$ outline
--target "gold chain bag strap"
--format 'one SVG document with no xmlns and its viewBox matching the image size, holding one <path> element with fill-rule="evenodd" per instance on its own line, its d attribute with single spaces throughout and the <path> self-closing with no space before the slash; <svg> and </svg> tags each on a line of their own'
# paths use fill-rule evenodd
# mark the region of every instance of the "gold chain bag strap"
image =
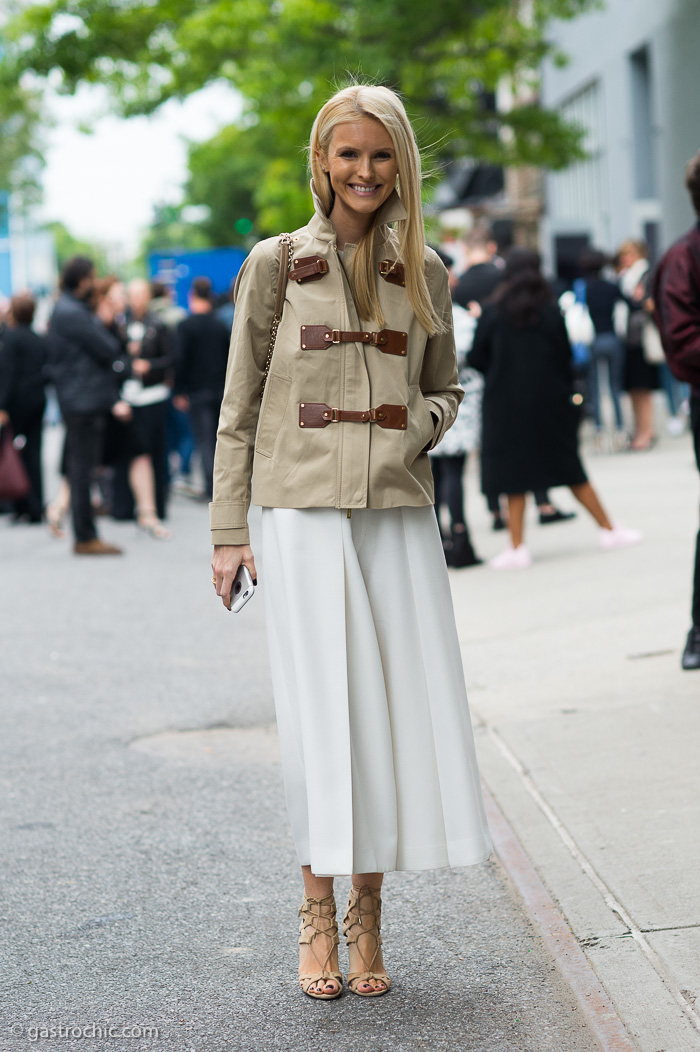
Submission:
<svg viewBox="0 0 700 1052">
<path fill-rule="evenodd" d="M 270 331 L 270 337 L 264 374 L 260 391 L 260 398 L 262 399 L 270 368 L 279 325 L 282 315 L 289 271 L 292 265 L 291 250 L 292 238 L 289 233 L 282 233 L 280 237 L 280 256 L 277 288 L 273 319 Z"/>
</svg>

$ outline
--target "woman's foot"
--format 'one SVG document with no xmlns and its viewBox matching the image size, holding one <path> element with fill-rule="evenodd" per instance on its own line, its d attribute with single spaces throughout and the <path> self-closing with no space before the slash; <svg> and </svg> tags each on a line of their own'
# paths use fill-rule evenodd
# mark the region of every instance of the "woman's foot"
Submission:
<svg viewBox="0 0 700 1052">
<path fill-rule="evenodd" d="M 348 985 L 351 991 L 360 996 L 376 996 L 386 993 L 392 984 L 385 971 L 382 954 L 381 919 L 381 895 L 379 890 L 368 885 L 357 888 L 352 886 L 345 916 L 343 922 L 343 933 L 347 940 L 349 962 Z"/>
<path fill-rule="evenodd" d="M 342 976 L 338 968 L 338 926 L 336 920 L 336 905 L 333 893 L 320 899 L 305 895 L 303 902 L 298 914 L 301 918 L 299 941 L 300 947 L 299 980 L 302 991 L 311 997 L 318 999 L 333 999 L 339 996 L 342 990 Z"/>
<path fill-rule="evenodd" d="M 603 550 L 611 550 L 634 545 L 643 541 L 643 534 L 638 530 L 615 524 L 611 529 L 600 529 L 600 545 Z"/>
<path fill-rule="evenodd" d="M 137 524 L 139 528 L 155 539 L 162 540 L 166 540 L 170 539 L 172 535 L 170 530 L 166 527 L 154 512 L 139 512 L 137 516 Z"/>
<path fill-rule="evenodd" d="M 530 567 L 532 563 L 532 558 L 528 550 L 523 543 L 516 548 L 510 546 L 498 555 L 490 560 L 489 564 L 493 570 L 513 570 L 524 569 Z"/>
</svg>

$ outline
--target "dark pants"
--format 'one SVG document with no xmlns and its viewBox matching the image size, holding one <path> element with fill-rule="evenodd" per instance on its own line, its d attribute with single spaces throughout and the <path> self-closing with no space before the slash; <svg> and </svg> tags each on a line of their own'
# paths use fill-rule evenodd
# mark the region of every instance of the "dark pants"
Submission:
<svg viewBox="0 0 700 1052">
<path fill-rule="evenodd" d="M 156 513 L 159 519 L 166 519 L 167 484 L 166 479 L 166 426 L 169 401 L 165 401 L 133 408 L 133 426 L 136 433 L 138 444 L 152 460 L 154 475 Z M 123 521 L 134 519 L 135 504 L 128 480 L 129 459 L 119 461 L 115 466 L 112 502 L 112 511 L 115 519 Z"/>
<path fill-rule="evenodd" d="M 15 435 L 23 435 L 26 441 L 24 446 L 21 450 L 21 456 L 30 481 L 31 487 L 29 494 L 15 503 L 15 514 L 20 515 L 27 515 L 32 522 L 40 522 L 43 514 L 43 486 L 41 456 L 43 425 L 43 408 L 29 417 L 13 417 L 11 421 Z"/>
<path fill-rule="evenodd" d="M 692 617 L 693 625 L 700 628 L 700 530 L 697 534 L 694 573 L 694 583 L 692 605 Z M 693 436 L 695 456 L 698 468 L 700 472 L 700 396 L 694 395 L 690 397 L 691 419 L 691 425 Z"/>
<path fill-rule="evenodd" d="M 65 415 L 67 460 L 67 475 L 71 491 L 71 504 L 73 527 L 76 542 L 90 541 L 97 536 L 91 504 L 91 483 L 93 470 L 100 464 L 107 418 L 107 412 L 71 413 Z"/>
<path fill-rule="evenodd" d="M 600 368 L 601 362 L 607 370 L 617 429 L 623 429 L 623 420 L 620 399 L 622 388 L 625 358 L 625 346 L 615 333 L 604 333 L 596 337 L 591 348 L 591 356 L 588 375 L 590 400 L 596 428 L 602 428 L 602 419 L 600 401 Z"/>
<path fill-rule="evenodd" d="M 456 455 L 436 456 L 430 458 L 435 490 L 435 509 L 440 523 L 439 508 L 443 505 L 447 505 L 452 529 L 458 524 L 466 527 L 464 509 L 463 474 L 467 457 L 466 453 Z"/>
<path fill-rule="evenodd" d="M 211 401 L 191 404 L 189 412 L 191 425 L 196 447 L 200 455 L 205 484 L 205 491 L 210 501 L 213 495 L 213 472 L 218 423 L 221 403 L 220 399 Z"/>
</svg>

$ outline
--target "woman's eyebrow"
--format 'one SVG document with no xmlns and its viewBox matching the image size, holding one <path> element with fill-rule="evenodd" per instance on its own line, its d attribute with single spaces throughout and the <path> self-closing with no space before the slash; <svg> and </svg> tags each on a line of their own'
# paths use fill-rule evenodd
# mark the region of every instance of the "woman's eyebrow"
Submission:
<svg viewBox="0 0 700 1052">
<path fill-rule="evenodd" d="M 357 152 L 362 149 L 356 145 L 342 144 L 334 148 L 337 152 L 341 152 L 345 150 L 351 150 Z M 394 152 L 393 146 L 383 146 L 381 147 L 377 147 L 370 151 L 375 153 L 382 152 Z"/>
</svg>

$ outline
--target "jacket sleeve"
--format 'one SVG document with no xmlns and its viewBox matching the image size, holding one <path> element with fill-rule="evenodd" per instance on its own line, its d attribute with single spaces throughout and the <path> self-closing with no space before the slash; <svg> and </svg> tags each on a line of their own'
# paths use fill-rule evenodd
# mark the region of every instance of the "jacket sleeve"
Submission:
<svg viewBox="0 0 700 1052">
<path fill-rule="evenodd" d="M 234 295 L 236 306 L 230 344 L 224 395 L 220 413 L 214 467 L 213 500 L 209 507 L 212 544 L 249 544 L 247 518 L 251 496 L 251 482 L 255 437 L 260 409 L 260 389 L 264 375 L 274 310 L 276 270 L 260 245 L 256 245 L 243 263 L 237 279 Z"/>
<path fill-rule="evenodd" d="M 437 313 L 446 323 L 448 331 L 429 337 L 426 345 L 420 379 L 420 387 L 429 409 L 435 420 L 435 429 L 433 437 L 425 450 L 434 448 L 455 421 L 459 405 L 465 393 L 459 384 L 453 327 L 451 298 L 447 270 L 437 257 L 429 262 L 433 269 L 427 276 L 433 304 Z"/>
<path fill-rule="evenodd" d="M 15 380 L 16 365 L 17 361 L 15 342 L 10 334 L 6 331 L 4 340 L 0 340 L 0 410 L 9 411 Z"/>
<path fill-rule="evenodd" d="M 691 263 L 681 252 L 672 250 L 668 257 L 659 265 L 654 284 L 655 319 L 657 323 L 670 368 L 678 378 L 700 386 L 700 290 L 694 286 Z"/>
<path fill-rule="evenodd" d="M 119 354 L 120 348 L 118 339 L 113 336 L 96 316 L 83 309 L 76 308 L 64 314 L 62 320 L 62 334 L 66 339 L 74 341 L 97 361 L 104 366 L 111 367 Z"/>
</svg>

